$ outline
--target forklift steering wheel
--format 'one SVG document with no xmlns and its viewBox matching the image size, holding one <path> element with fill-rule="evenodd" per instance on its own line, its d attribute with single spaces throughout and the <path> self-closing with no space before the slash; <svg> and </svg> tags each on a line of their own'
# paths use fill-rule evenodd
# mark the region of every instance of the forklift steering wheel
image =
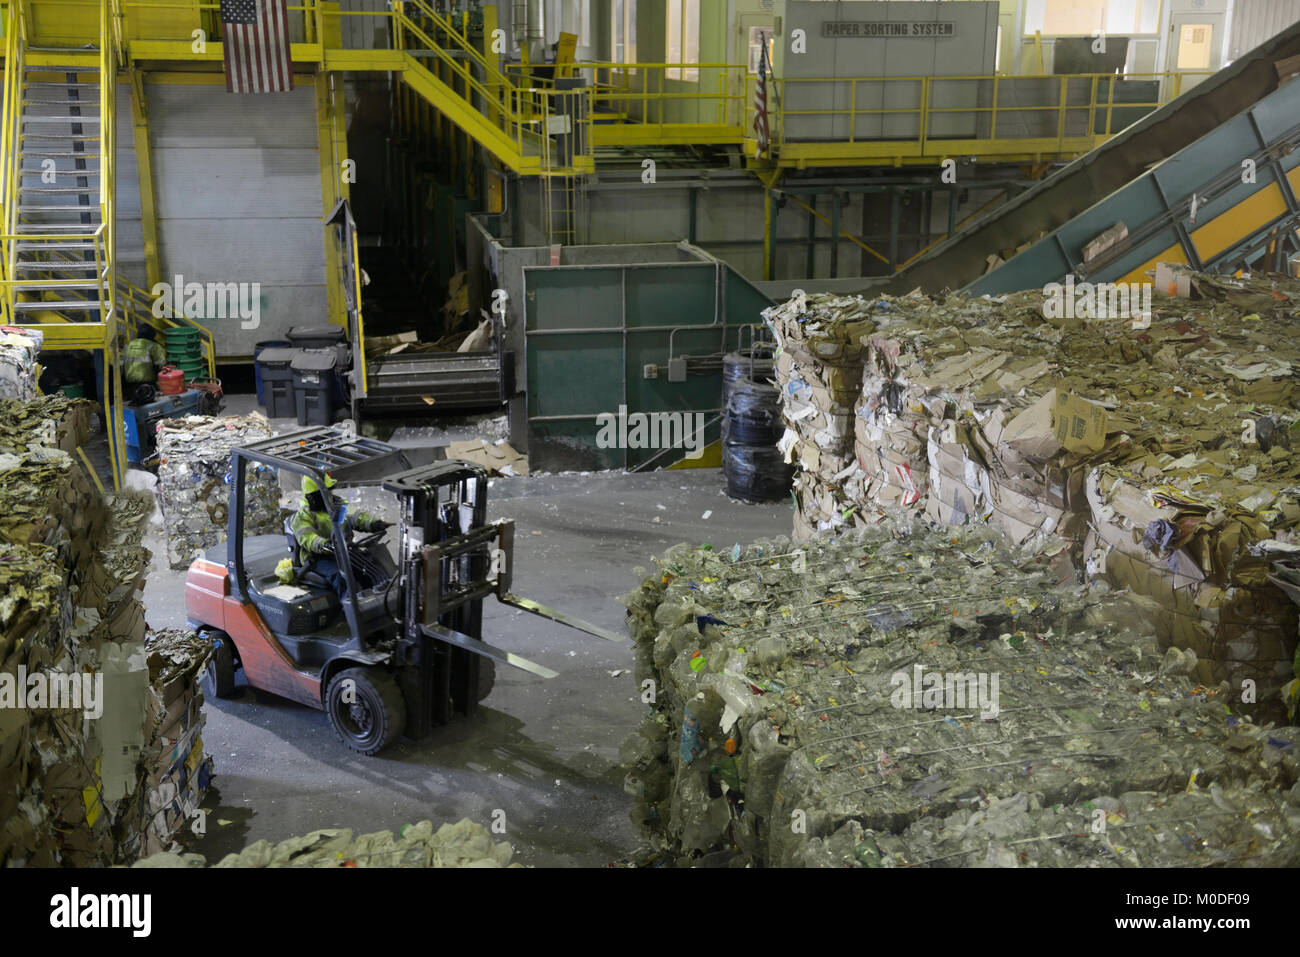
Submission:
<svg viewBox="0 0 1300 957">
<path fill-rule="evenodd" d="M 356 547 L 365 548 L 369 547 L 377 543 L 384 538 L 387 528 L 379 531 L 370 533 L 356 539 L 355 544 Z"/>
</svg>

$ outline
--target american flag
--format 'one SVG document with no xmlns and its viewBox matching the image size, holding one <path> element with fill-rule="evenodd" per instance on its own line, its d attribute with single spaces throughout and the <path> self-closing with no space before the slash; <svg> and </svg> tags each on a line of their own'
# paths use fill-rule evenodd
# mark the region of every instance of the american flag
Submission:
<svg viewBox="0 0 1300 957">
<path fill-rule="evenodd" d="M 223 27 L 224 64 L 228 91 L 235 93 L 287 92 L 294 88 L 287 18 L 287 0 L 220 0 L 220 16 Z"/>
<path fill-rule="evenodd" d="M 754 104 L 755 114 L 753 125 L 757 139 L 756 159 L 762 159 L 770 147 L 770 131 L 767 100 L 767 78 L 770 68 L 768 53 L 768 39 L 766 34 L 760 34 L 760 57 Z"/>
</svg>

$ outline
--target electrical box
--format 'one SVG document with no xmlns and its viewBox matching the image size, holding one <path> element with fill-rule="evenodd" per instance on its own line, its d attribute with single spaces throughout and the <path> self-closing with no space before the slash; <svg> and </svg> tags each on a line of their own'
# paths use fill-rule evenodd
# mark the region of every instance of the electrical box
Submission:
<svg viewBox="0 0 1300 957">
<path fill-rule="evenodd" d="M 646 364 L 643 368 L 643 377 L 646 379 L 653 379 L 658 378 L 658 366 L 654 364 Z"/>
<path fill-rule="evenodd" d="M 668 381 L 673 382 L 685 382 L 687 378 L 687 357 L 683 357 L 670 358 L 668 365 Z"/>
</svg>

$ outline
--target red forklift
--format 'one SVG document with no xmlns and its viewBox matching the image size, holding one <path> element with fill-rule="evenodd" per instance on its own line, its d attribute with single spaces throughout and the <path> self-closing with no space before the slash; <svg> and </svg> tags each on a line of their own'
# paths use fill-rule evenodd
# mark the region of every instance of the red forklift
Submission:
<svg viewBox="0 0 1300 957">
<path fill-rule="evenodd" d="M 403 450 L 338 429 L 319 427 L 274 437 L 231 451 L 227 541 L 193 562 L 185 580 L 188 625 L 211 638 L 214 648 L 206 678 L 209 694 L 230 697 L 238 668 L 251 686 L 325 711 L 344 744 L 365 755 L 376 755 L 403 734 L 417 741 L 458 713 L 470 717 L 491 690 L 497 665 L 517 668 L 547 680 L 558 675 L 551 669 L 489 644 L 482 638 L 482 603 L 486 597 L 613 642 L 625 637 L 512 594 L 514 526 L 511 520 L 486 521 L 488 473 L 472 463 L 452 459 L 412 468 Z M 343 487 L 376 484 L 398 498 L 396 558 L 382 542 L 387 530 L 351 539 L 345 534 L 346 504 L 336 499 L 332 505 L 332 548 L 346 585 L 342 597 L 309 570 L 297 566 L 297 545 L 286 520 L 284 535 L 244 535 L 247 479 L 250 469 L 312 477 L 323 490 L 327 472 Z M 285 585 L 276 568 L 287 557 L 294 565 L 294 582 Z"/>
</svg>

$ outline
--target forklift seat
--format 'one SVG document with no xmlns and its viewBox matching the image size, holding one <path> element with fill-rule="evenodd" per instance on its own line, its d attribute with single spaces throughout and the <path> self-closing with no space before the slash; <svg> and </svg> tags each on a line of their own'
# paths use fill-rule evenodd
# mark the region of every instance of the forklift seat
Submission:
<svg viewBox="0 0 1300 957">
<path fill-rule="evenodd" d="M 279 536 L 255 536 L 245 539 L 244 562 L 251 588 L 249 597 L 273 632 L 282 636 L 307 635 L 331 628 L 342 620 L 342 607 L 336 594 L 320 577 L 312 573 L 300 575 L 296 584 L 284 585 L 275 574 L 276 565 L 285 557 L 283 541 Z"/>
<path fill-rule="evenodd" d="M 283 526 L 290 559 L 293 564 L 295 580 L 311 588 L 318 588 L 329 589 L 330 585 L 324 578 L 317 573 L 299 564 L 298 557 L 298 548 L 296 537 L 291 528 L 293 518 L 286 518 Z"/>
</svg>

